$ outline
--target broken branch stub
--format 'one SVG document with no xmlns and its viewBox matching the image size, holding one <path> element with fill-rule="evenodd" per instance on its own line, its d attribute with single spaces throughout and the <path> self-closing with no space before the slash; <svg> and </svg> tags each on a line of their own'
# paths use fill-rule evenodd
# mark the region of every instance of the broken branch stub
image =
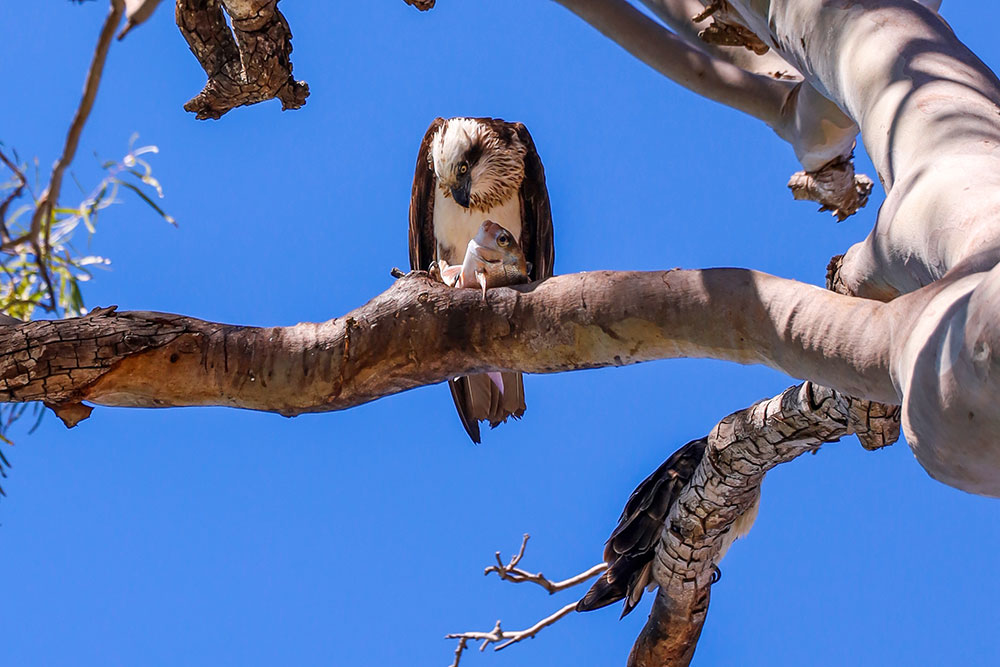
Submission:
<svg viewBox="0 0 1000 667">
<path fill-rule="evenodd" d="M 630 667 L 684 666 L 690 663 L 707 614 L 711 588 L 719 556 L 731 541 L 729 534 L 736 520 L 756 504 L 765 473 L 774 467 L 851 433 L 855 422 L 851 415 L 851 399 L 833 390 L 806 382 L 724 418 L 710 433 L 705 453 L 690 480 L 671 507 L 664 523 L 653 561 L 653 576 L 659 587 L 651 613 L 630 654 L 628 663 Z"/>
<path fill-rule="evenodd" d="M 293 79 L 291 57 L 292 47 L 290 26 L 277 8 L 277 0 L 196 0 L 177 0 L 175 12 L 176 23 L 208 76 L 204 89 L 184 105 L 185 110 L 195 113 L 198 119 L 217 119 L 235 107 L 253 104 L 274 98 L 281 100 L 283 110 L 301 108 L 309 94 L 308 84 Z M 232 21 L 232 31 L 226 23 L 224 9 Z"/>
<path fill-rule="evenodd" d="M 855 173 L 852 154 L 836 158 L 816 171 L 802 171 L 794 173 L 788 183 L 794 199 L 820 202 L 820 211 L 831 211 L 840 223 L 866 205 L 874 185 L 873 181 L 865 175 Z"/>
</svg>

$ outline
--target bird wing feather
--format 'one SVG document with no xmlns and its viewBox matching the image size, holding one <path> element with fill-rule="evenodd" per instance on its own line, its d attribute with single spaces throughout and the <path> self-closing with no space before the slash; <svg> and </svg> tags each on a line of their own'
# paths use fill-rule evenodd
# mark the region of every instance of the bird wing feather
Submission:
<svg viewBox="0 0 1000 667">
<path fill-rule="evenodd" d="M 516 137 L 526 149 L 524 176 L 519 193 L 522 215 L 521 247 L 532 267 L 530 280 L 538 280 L 553 276 L 554 245 L 551 215 L 543 168 L 532 138 L 524 125 L 491 118 L 476 119 L 488 124 L 504 136 Z M 523 376 L 519 373 L 503 372 L 503 393 L 487 375 L 460 377 L 449 381 L 449 387 L 463 426 L 474 443 L 481 443 L 479 420 L 488 420 L 493 428 L 512 416 L 519 419 L 525 411 Z M 436 257 L 436 243 L 433 226 L 435 176 L 430 160 L 432 138 L 446 120 L 438 117 L 429 125 L 421 144 L 416 161 L 409 213 L 409 250 L 411 270 L 425 270 Z"/>
<path fill-rule="evenodd" d="M 576 606 L 578 611 L 594 610 L 624 599 L 623 617 L 633 610 L 641 598 L 643 590 L 651 578 L 651 565 L 663 526 L 671 507 L 693 474 L 704 453 L 708 439 L 703 438 L 688 443 L 675 452 L 649 476 L 639 484 L 626 503 L 618 524 L 606 543 L 604 558 L 609 566 Z"/>
<path fill-rule="evenodd" d="M 429 126 L 422 141 L 416 161 L 409 213 L 409 253 L 411 270 L 426 270 L 435 257 L 436 244 L 433 227 L 435 175 L 431 165 L 430 156 L 432 139 L 445 120 L 438 116 Z"/>
</svg>

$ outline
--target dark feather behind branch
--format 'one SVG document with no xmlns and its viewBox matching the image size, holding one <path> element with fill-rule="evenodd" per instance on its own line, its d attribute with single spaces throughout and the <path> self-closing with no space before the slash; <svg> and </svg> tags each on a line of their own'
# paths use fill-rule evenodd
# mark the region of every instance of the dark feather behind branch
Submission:
<svg viewBox="0 0 1000 667">
<path fill-rule="evenodd" d="M 641 598 L 643 590 L 651 580 L 651 566 L 664 523 L 676 499 L 693 474 L 704 453 L 707 439 L 703 438 L 688 443 L 679 449 L 637 487 L 628 500 L 616 528 L 606 543 L 604 559 L 610 565 L 576 606 L 578 611 L 595 610 L 624 599 L 623 617 L 633 609 Z"/>
</svg>

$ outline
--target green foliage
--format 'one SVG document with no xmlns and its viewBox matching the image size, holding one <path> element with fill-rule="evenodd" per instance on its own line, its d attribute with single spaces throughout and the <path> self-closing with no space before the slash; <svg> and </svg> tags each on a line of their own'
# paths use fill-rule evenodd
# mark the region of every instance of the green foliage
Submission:
<svg viewBox="0 0 1000 667">
<path fill-rule="evenodd" d="M 104 177 L 89 193 L 77 182 L 83 200 L 73 208 L 54 201 L 47 214 L 42 211 L 36 235 L 32 233 L 32 221 L 43 199 L 38 183 L 38 160 L 34 161 L 34 186 L 24 175 L 27 167 L 15 154 L 12 161 L 0 152 L 0 168 L 6 169 L 9 179 L 0 185 L 0 309 L 1 313 L 25 322 L 40 310 L 52 317 L 72 317 L 86 314 L 81 284 L 94 278 L 94 269 L 109 267 L 108 258 L 79 251 L 80 229 L 85 230 L 87 248 L 95 232 L 101 212 L 113 204 L 121 203 L 120 194 L 124 191 L 136 196 L 170 224 L 177 224 L 154 200 L 163 198 L 162 188 L 145 156 L 159 152 L 156 146 L 133 146 L 138 135 L 132 135 L 126 155 L 119 160 L 102 162 Z M 11 425 L 33 409 L 36 425 L 43 413 L 39 404 L 12 403 L 0 405 L 0 443 L 11 444 L 6 436 Z M 0 477 L 6 477 L 4 467 L 9 465 L 0 450 Z"/>
<path fill-rule="evenodd" d="M 0 312 L 27 321 L 39 309 L 58 318 L 86 314 L 80 283 L 93 279 L 93 269 L 106 267 L 111 263 L 107 258 L 78 251 L 74 240 L 81 227 L 86 230 L 87 245 L 96 232 L 99 214 L 110 205 L 121 202 L 119 195 L 124 190 L 134 194 L 167 222 L 176 223 L 154 200 L 163 197 L 162 187 L 153 174 L 151 165 L 142 156 L 159 152 L 156 146 L 133 147 L 137 135 L 132 136 L 127 154 L 119 161 L 107 161 L 102 164 L 106 176 L 88 193 L 80 187 L 85 196 L 76 207 L 68 207 L 56 202 L 41 222 L 39 239 L 31 239 L 30 224 L 40 200 L 33 188 L 29 192 L 32 202 L 22 204 L 4 219 L 8 239 L 26 239 L 0 253 Z M 23 195 L 22 183 L 25 166 L 13 170 L 9 181 L 0 185 L 0 196 L 18 198 Z"/>
</svg>

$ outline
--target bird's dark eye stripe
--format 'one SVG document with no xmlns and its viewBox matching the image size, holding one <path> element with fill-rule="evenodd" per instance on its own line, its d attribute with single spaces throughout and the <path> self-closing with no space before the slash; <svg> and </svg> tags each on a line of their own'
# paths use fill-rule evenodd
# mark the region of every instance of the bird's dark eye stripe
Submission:
<svg viewBox="0 0 1000 667">
<path fill-rule="evenodd" d="M 470 147 L 465 156 L 465 163 L 471 166 L 477 163 L 482 156 L 483 152 L 483 146 L 477 144 Z"/>
</svg>

